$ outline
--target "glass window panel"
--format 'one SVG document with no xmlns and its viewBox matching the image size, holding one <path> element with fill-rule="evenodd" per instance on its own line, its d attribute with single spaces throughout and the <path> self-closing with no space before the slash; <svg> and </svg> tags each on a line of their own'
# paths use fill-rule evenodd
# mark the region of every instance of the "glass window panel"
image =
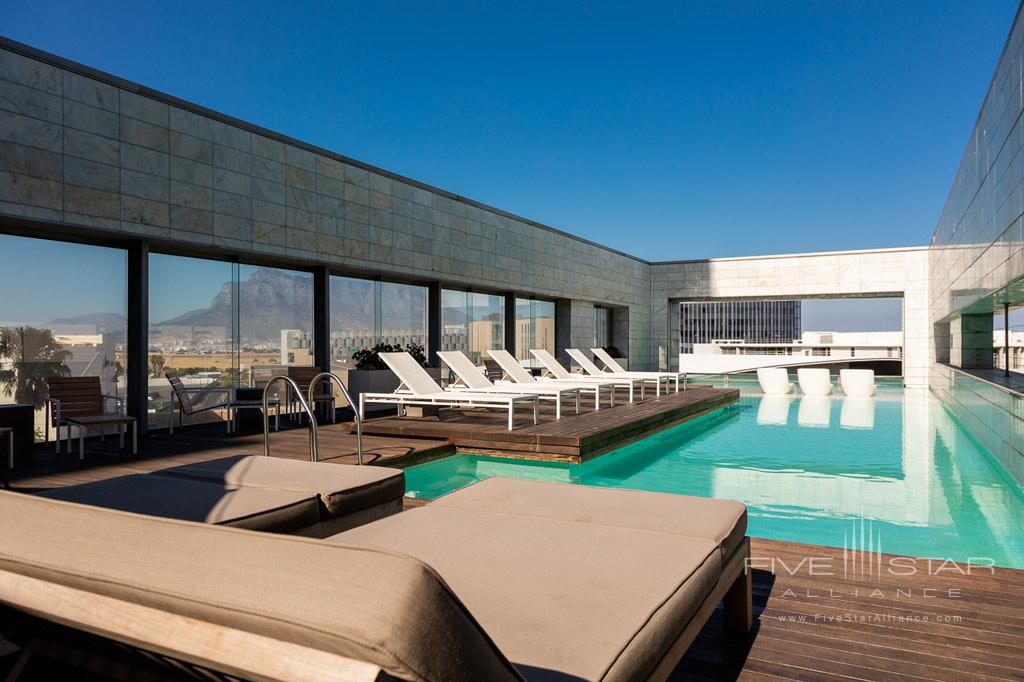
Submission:
<svg viewBox="0 0 1024 682">
<path fill-rule="evenodd" d="M 594 307 L 594 333 L 595 347 L 606 348 L 610 347 L 610 318 L 608 309 L 600 307 Z"/>
<path fill-rule="evenodd" d="M 468 351 L 468 324 L 470 320 L 468 292 L 449 290 L 442 290 L 441 297 L 442 350 L 460 350 L 464 352 Z"/>
<path fill-rule="evenodd" d="M 45 435 L 45 414 L 46 378 L 50 376 L 99 376 L 103 393 L 121 397 L 125 396 L 127 294 L 126 287 L 127 256 L 125 250 L 21 237 L 0 235 L 0 253 L 4 253 L 4 262 L 0 300 L 0 403 L 29 403 L 35 406 L 35 433 L 39 440 Z M 113 401 L 107 401 L 106 410 L 113 411 L 117 408 Z"/>
<path fill-rule="evenodd" d="M 471 317 L 466 354 L 475 362 L 482 363 L 486 350 L 504 348 L 504 297 L 479 293 L 471 293 L 468 297 L 471 309 Z"/>
<path fill-rule="evenodd" d="M 534 341 L 533 348 L 542 348 L 548 350 L 552 355 L 556 355 L 555 334 L 555 303 L 547 301 L 533 301 L 533 319 Z"/>
<path fill-rule="evenodd" d="M 426 348 L 427 322 L 427 301 L 428 291 L 426 287 L 388 282 L 380 282 L 379 286 L 380 292 L 380 326 L 382 343 L 400 344 L 404 347 L 413 344 Z"/>
<path fill-rule="evenodd" d="M 459 350 L 463 352 L 475 362 L 482 363 L 486 350 L 504 348 L 504 297 L 480 293 L 442 290 L 442 350 Z"/>
<path fill-rule="evenodd" d="M 262 266 L 239 265 L 238 273 L 239 385 L 256 385 L 267 371 L 253 373 L 253 368 L 285 365 L 314 366 L 313 331 L 313 277 L 311 273 Z"/>
<path fill-rule="evenodd" d="M 555 306 L 554 302 L 524 299 L 516 299 L 516 358 L 528 365 L 534 365 L 534 360 L 529 350 L 540 348 L 555 354 L 555 331 L 554 314 Z"/>
<path fill-rule="evenodd" d="M 175 372 L 187 388 L 234 387 L 238 381 L 237 309 L 238 293 L 238 266 L 228 262 L 151 253 L 149 261 L 150 286 L 149 339 L 148 358 L 150 427 L 169 427 L 174 408 L 170 386 L 164 376 L 165 369 Z M 183 419 L 184 423 L 214 420 L 223 416 L 219 411 L 203 411 Z M 201 407 L 224 402 L 228 393 L 213 392 L 205 396 L 197 406 Z"/>
<path fill-rule="evenodd" d="M 330 324 L 332 372 L 350 366 L 353 354 L 360 350 L 370 348 L 376 345 L 379 332 L 375 286 L 375 282 L 371 280 L 336 276 L 331 276 L 330 281 Z"/>
</svg>

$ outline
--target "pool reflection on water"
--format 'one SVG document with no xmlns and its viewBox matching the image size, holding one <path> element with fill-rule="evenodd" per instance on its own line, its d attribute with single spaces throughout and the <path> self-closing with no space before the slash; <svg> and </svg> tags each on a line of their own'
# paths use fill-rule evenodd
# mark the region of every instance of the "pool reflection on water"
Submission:
<svg viewBox="0 0 1024 682">
<path fill-rule="evenodd" d="M 1024 495 L 986 451 L 957 424 L 932 394 L 925 389 L 883 389 L 873 398 L 762 396 L 745 396 L 736 404 L 579 465 L 457 455 L 406 469 L 409 494 L 431 499 L 485 477 L 502 476 L 742 500 L 749 507 L 751 536 L 841 547 L 854 526 L 866 519 L 883 552 L 960 560 L 992 558 L 997 565 L 1024 568 L 1024 538 L 1019 531 L 1024 520 Z"/>
</svg>

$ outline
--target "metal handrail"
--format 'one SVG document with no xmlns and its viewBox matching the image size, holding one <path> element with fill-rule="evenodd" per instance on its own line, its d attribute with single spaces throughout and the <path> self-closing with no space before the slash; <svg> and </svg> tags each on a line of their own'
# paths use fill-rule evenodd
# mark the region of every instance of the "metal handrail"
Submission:
<svg viewBox="0 0 1024 682">
<path fill-rule="evenodd" d="M 285 381 L 293 388 L 301 406 L 309 418 L 310 461 L 319 462 L 316 419 L 301 391 L 295 381 L 284 375 L 278 375 L 271 378 L 267 383 L 264 389 L 262 402 L 264 426 L 264 434 L 265 456 L 270 456 L 269 433 L 269 390 L 276 381 Z"/>
<path fill-rule="evenodd" d="M 313 404 L 314 389 L 321 380 L 325 378 L 329 378 L 337 384 L 349 404 L 352 408 L 354 413 L 354 420 L 356 424 L 357 450 L 357 463 L 362 466 L 364 462 L 362 439 L 362 419 L 345 385 L 337 375 L 331 372 L 321 372 L 311 381 L 308 392 L 309 398 L 309 404 Z"/>
</svg>

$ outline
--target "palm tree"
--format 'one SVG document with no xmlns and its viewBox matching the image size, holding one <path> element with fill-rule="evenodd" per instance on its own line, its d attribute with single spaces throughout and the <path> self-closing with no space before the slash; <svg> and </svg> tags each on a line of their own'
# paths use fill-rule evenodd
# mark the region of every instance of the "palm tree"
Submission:
<svg viewBox="0 0 1024 682">
<path fill-rule="evenodd" d="M 32 403 L 35 408 L 42 407 L 47 393 L 46 378 L 53 376 L 69 376 L 71 372 L 66 363 L 72 356 L 71 351 L 64 349 L 54 338 L 50 330 L 31 327 L 0 328 L 0 360 L 4 361 L 0 366 L 0 387 L 13 396 L 16 403 Z"/>
</svg>

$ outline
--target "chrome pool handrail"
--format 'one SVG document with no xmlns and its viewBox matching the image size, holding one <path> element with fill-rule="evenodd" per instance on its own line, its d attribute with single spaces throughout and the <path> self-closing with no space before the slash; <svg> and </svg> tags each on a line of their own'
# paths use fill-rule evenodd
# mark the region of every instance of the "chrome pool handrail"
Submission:
<svg viewBox="0 0 1024 682">
<path fill-rule="evenodd" d="M 353 401 L 345 385 L 337 375 L 328 371 L 319 373 L 309 384 L 308 399 L 309 404 L 313 403 L 314 390 L 318 383 L 325 378 L 329 378 L 337 384 L 349 405 L 353 409 L 354 415 L 354 420 L 356 424 L 357 450 L 357 464 L 362 466 L 364 462 L 362 438 L 362 418 Z"/>
<path fill-rule="evenodd" d="M 294 391 L 299 402 L 309 419 L 310 462 L 319 462 L 316 419 L 305 398 L 295 381 L 285 375 L 276 375 L 269 380 L 264 388 L 262 406 L 264 425 L 264 455 L 270 457 L 269 432 L 269 390 L 276 381 L 286 381 Z"/>
</svg>

